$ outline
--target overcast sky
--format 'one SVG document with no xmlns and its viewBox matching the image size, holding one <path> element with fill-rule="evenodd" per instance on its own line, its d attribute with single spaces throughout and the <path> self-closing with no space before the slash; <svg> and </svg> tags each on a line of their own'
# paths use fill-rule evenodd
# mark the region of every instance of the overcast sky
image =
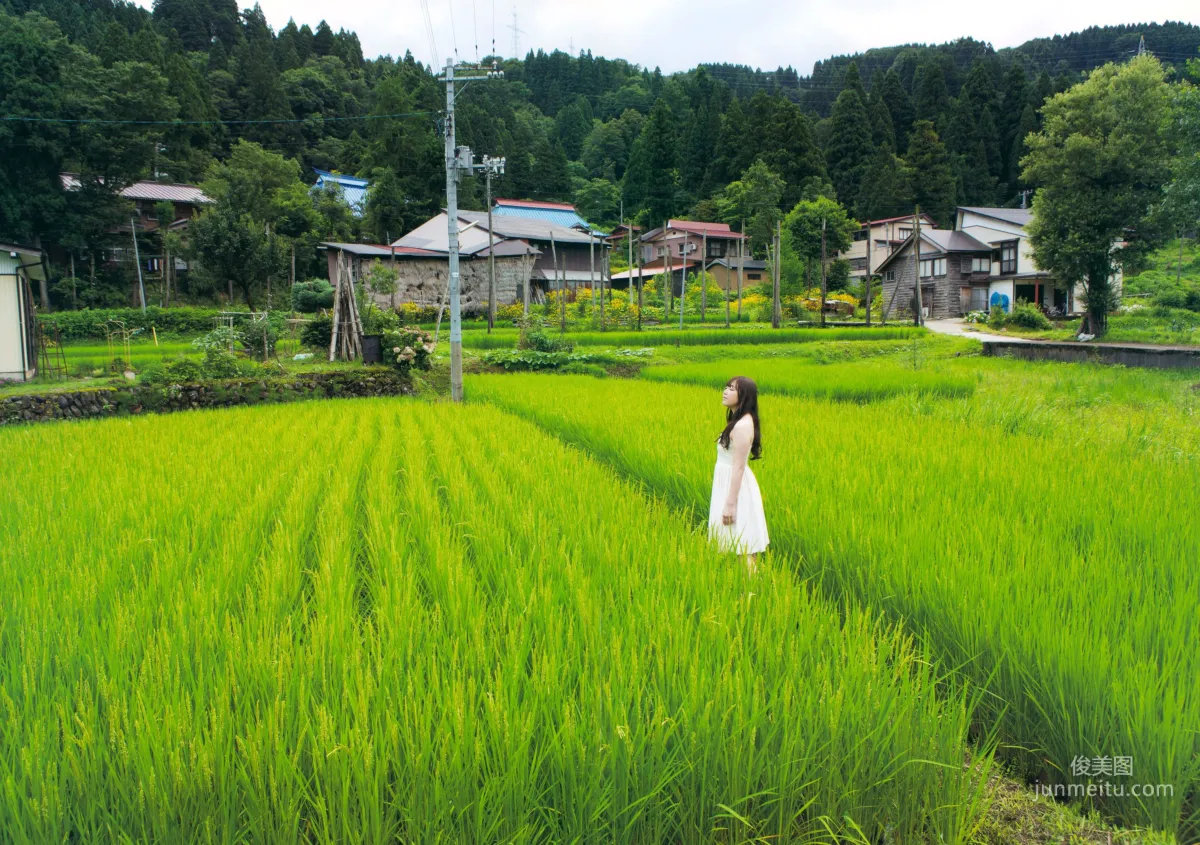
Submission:
<svg viewBox="0 0 1200 845">
<path fill-rule="evenodd" d="M 805 0 L 761 0 L 757 2 L 638 0 L 578 3 L 555 0 L 519 0 L 515 7 L 520 28 L 520 55 L 531 48 L 589 50 L 595 55 L 623 58 L 666 73 L 687 69 L 701 62 L 729 62 L 767 69 L 791 65 L 806 76 L 815 61 L 831 56 L 904 43 L 940 43 L 968 35 L 998 48 L 1016 46 L 1030 38 L 1082 30 L 1090 26 L 1141 22 L 1200 21 L 1197 0 L 1143 0 L 1133 5 L 1123 0 L 1006 0 L 1002 3 L 965 3 L 960 0 L 862 0 L 852 3 Z M 433 51 L 426 29 L 420 0 L 259 0 L 269 22 L 277 32 L 291 18 L 314 27 L 323 18 L 333 27 L 357 31 L 367 58 L 386 53 L 401 57 L 407 49 L 427 64 Z M 498 53 L 512 55 L 513 0 L 427 0 L 440 61 L 457 46 L 459 58 L 465 61 L 490 52 L 493 36 Z M 149 8 L 152 0 L 138 0 Z"/>
</svg>

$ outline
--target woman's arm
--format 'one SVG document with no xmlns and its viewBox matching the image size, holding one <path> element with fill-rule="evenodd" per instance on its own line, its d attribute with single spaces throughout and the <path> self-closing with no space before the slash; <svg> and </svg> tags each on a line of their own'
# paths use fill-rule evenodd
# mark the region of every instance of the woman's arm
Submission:
<svg viewBox="0 0 1200 845">
<path fill-rule="evenodd" d="M 731 442 L 730 446 L 733 462 L 730 484 L 723 513 L 723 525 L 733 525 L 736 520 L 736 508 L 747 459 L 753 440 L 753 419 L 747 415 L 735 424 L 731 432 Z"/>
</svg>

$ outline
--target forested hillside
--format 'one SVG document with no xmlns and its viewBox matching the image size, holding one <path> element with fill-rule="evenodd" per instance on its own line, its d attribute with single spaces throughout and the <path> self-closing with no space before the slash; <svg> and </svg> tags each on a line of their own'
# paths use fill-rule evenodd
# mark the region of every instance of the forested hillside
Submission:
<svg viewBox="0 0 1200 845">
<path fill-rule="evenodd" d="M 725 189 L 760 159 L 783 181 L 780 205 L 786 210 L 807 193 L 832 194 L 859 218 L 909 213 L 915 203 L 947 224 L 956 204 L 1017 204 L 1021 188 L 1017 165 L 1025 135 L 1038 128 L 1038 109 L 1046 96 L 1074 84 L 1088 68 L 1130 55 L 1144 34 L 1146 47 L 1176 66 L 1200 48 L 1200 26 L 1170 23 L 1093 29 L 1001 50 L 967 38 L 950 44 L 888 47 L 819 62 L 807 78 L 790 67 L 769 71 L 711 63 L 671 77 L 618 59 L 540 51 L 502 61 L 504 81 L 471 84 L 459 99 L 458 139 L 481 154 L 506 156 L 509 170 L 495 185 L 498 195 L 573 201 L 594 223 L 614 224 L 622 211 L 648 225 L 679 215 L 739 220 Z M 282 179 L 313 183 L 313 167 L 372 179 L 372 200 L 362 221 L 347 219 L 329 208 L 303 224 L 306 248 L 332 234 L 377 242 L 396 237 L 438 210 L 444 185 L 438 120 L 445 93 L 428 67 L 411 54 L 365 58 L 357 35 L 319 22 L 268 22 L 258 7 L 240 14 L 235 0 L 157 0 L 152 13 L 125 1 L 1 0 L 0 10 L 0 186 L 0 238 L 70 249 L 81 258 L 104 247 L 111 220 L 122 215 L 115 191 L 138 178 L 199 182 L 237 174 L 292 159 Z M 244 171 L 216 168 L 242 140 L 263 148 L 241 146 Z M 465 208 L 482 206 L 482 187 L 466 179 L 461 198 Z M 59 184 L 59 171 L 79 172 L 85 189 L 68 195 Z"/>
</svg>

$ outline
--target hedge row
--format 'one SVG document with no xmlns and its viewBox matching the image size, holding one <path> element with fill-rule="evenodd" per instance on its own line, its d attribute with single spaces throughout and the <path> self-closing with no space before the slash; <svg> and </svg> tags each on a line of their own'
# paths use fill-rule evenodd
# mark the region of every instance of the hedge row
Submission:
<svg viewBox="0 0 1200 845">
<path fill-rule="evenodd" d="M 186 306 L 168 308 L 148 307 L 144 312 L 139 308 L 101 309 L 86 309 L 78 311 L 63 311 L 39 315 L 38 319 L 47 330 L 57 325 L 62 340 L 101 339 L 106 338 L 106 324 L 110 319 L 124 322 L 126 329 L 139 328 L 148 334 L 153 326 L 157 333 L 188 334 L 198 334 L 210 331 L 216 326 L 216 319 L 221 310 L 236 310 L 243 311 L 247 309 L 223 309 Z"/>
</svg>

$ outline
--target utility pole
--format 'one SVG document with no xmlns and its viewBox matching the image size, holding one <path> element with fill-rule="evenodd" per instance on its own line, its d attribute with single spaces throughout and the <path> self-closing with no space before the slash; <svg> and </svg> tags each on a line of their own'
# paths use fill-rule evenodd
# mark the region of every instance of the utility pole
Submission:
<svg viewBox="0 0 1200 845">
<path fill-rule="evenodd" d="M 595 236 L 589 229 L 589 287 L 590 305 L 594 310 L 596 306 L 595 285 L 595 258 L 594 254 Z M 601 301 L 600 305 L 601 311 L 601 323 L 603 326 L 603 291 L 601 291 Z"/>
<path fill-rule="evenodd" d="M 744 271 L 745 246 L 746 240 L 744 219 L 743 219 L 740 233 L 741 237 L 739 240 L 739 258 L 737 284 L 737 316 L 740 325 L 742 317 L 742 299 L 743 293 Z"/>
<path fill-rule="evenodd" d="M 823 216 L 822 220 L 821 237 L 821 298 L 820 309 L 821 327 L 825 329 L 826 325 L 825 302 L 827 298 L 826 231 L 826 220 Z"/>
<path fill-rule="evenodd" d="M 777 221 L 777 227 L 774 239 L 774 263 L 772 276 L 773 300 L 772 327 L 776 329 L 781 327 L 780 279 L 781 257 L 781 223 Z"/>
<path fill-rule="evenodd" d="M 565 285 L 559 289 L 560 307 L 560 329 L 561 333 L 565 333 L 566 329 L 565 290 Z M 557 257 L 556 244 L 553 233 L 551 233 L 551 239 L 552 253 L 554 268 L 554 282 L 557 287 L 559 280 L 558 264 Z"/>
<path fill-rule="evenodd" d="M 131 216 L 131 234 L 135 255 L 135 262 L 137 267 L 139 286 L 140 303 L 142 312 L 146 313 L 146 304 L 144 283 L 140 261 L 140 257 L 136 235 L 136 218 Z M 232 280 L 230 283 L 230 302 L 232 306 Z"/>
<path fill-rule="evenodd" d="M 681 252 L 681 287 L 679 299 L 679 327 L 682 331 L 684 327 L 684 314 L 686 290 L 686 265 L 687 255 L 689 251 L 689 236 L 685 231 L 684 236 L 684 241 Z"/>
<path fill-rule="evenodd" d="M 493 61 L 492 68 L 484 76 L 456 77 L 454 60 L 447 57 L 444 76 L 440 79 L 446 86 L 446 104 L 444 150 L 446 171 L 446 187 L 447 207 L 450 316 L 451 372 L 451 399 L 455 402 L 462 402 L 462 329 L 461 325 L 457 185 L 464 169 L 469 173 L 477 169 L 469 148 L 457 149 L 455 139 L 455 82 L 503 78 L 503 71 L 497 70 L 497 63 Z M 502 170 L 504 159 L 485 159 L 484 168 L 493 166 L 492 162 Z"/>
<path fill-rule="evenodd" d="M 702 312 L 701 326 L 707 320 L 707 304 L 706 300 L 707 280 L 706 272 L 707 256 L 707 233 L 706 229 L 702 236 L 702 247 L 700 264 L 701 302 L 701 314 Z"/>
<path fill-rule="evenodd" d="M 487 221 L 489 244 L 488 254 L 489 268 L 489 283 L 487 331 L 489 335 L 494 327 L 495 313 L 495 299 L 496 293 L 494 251 L 494 240 L 492 198 L 491 188 L 493 171 L 490 167 L 485 170 L 486 176 L 486 187 Z"/>
<path fill-rule="evenodd" d="M 642 249 L 639 241 L 639 247 L 636 254 L 637 270 L 638 310 L 637 321 L 638 319 L 637 327 L 638 331 L 642 331 L 642 312 L 644 308 L 644 279 L 642 265 Z M 633 255 L 632 244 L 630 248 L 631 255 Z"/>
<path fill-rule="evenodd" d="M 529 309 L 530 292 L 529 287 L 530 276 L 532 269 L 529 259 L 529 247 L 526 246 L 522 267 L 524 276 L 523 293 L 523 317 L 528 317 Z"/>
<path fill-rule="evenodd" d="M 914 222 L 915 250 L 914 254 L 915 260 L 916 312 L 914 316 L 914 323 L 918 326 L 923 325 L 923 311 L 922 290 L 920 274 L 921 252 L 920 229 L 920 214 L 919 205 L 915 207 Z"/>
<path fill-rule="evenodd" d="M 865 323 L 867 327 L 871 326 L 872 285 L 871 246 L 872 236 L 870 220 L 866 224 L 867 234 L 866 257 L 866 318 Z"/>
</svg>

